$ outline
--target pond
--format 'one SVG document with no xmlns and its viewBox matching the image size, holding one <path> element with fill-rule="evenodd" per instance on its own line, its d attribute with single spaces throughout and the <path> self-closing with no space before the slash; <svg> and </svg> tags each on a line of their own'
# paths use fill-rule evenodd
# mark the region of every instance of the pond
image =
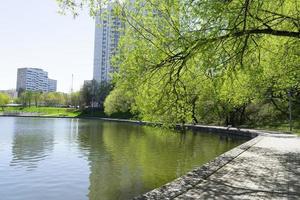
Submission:
<svg viewBox="0 0 300 200">
<path fill-rule="evenodd" d="M 213 159 L 217 156 L 243 143 L 245 139 L 235 138 L 208 133 L 179 132 L 152 127 L 134 125 L 128 123 L 106 122 L 98 120 L 30 118 L 12 117 L 0 117 L 0 199 L 11 200 L 28 200 L 55 200 L 82 200 L 86 199 L 97 200 L 129 199 L 158 187 Z"/>
</svg>

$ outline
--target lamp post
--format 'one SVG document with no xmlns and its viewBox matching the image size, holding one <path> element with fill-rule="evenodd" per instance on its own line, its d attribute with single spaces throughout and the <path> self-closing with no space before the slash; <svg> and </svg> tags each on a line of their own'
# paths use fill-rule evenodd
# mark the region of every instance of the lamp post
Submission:
<svg viewBox="0 0 300 200">
<path fill-rule="evenodd" d="M 92 80 L 92 116 L 94 116 L 94 108 L 95 94 L 95 80 Z"/>
<path fill-rule="evenodd" d="M 291 95 L 291 91 L 290 89 L 288 93 L 289 101 L 289 128 L 291 132 L 292 130 L 292 106 L 291 99 L 292 93 Z"/>
</svg>

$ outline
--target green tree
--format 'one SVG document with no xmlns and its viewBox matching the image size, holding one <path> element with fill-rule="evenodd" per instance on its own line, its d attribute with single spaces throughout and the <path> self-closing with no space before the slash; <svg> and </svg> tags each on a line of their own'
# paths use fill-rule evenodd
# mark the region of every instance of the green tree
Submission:
<svg viewBox="0 0 300 200">
<path fill-rule="evenodd" d="M 65 101 L 64 94 L 59 92 L 50 92 L 48 93 L 44 93 L 43 96 L 44 102 L 46 106 L 54 106 L 56 107 L 65 105 Z"/>
<path fill-rule="evenodd" d="M 84 106 L 91 106 L 95 100 L 96 93 L 98 86 L 97 82 L 94 79 L 93 81 L 85 83 L 81 89 L 80 92 L 80 97 Z"/>
<path fill-rule="evenodd" d="M 70 94 L 70 105 L 77 107 L 80 106 L 81 103 L 80 98 L 80 92 L 74 92 Z"/>
<path fill-rule="evenodd" d="M 128 93 L 124 92 L 125 91 L 119 88 L 121 87 L 118 87 L 109 94 L 105 100 L 104 105 L 104 110 L 107 115 L 112 115 L 110 114 L 121 112 L 125 112 L 130 111 L 131 107 L 133 103 L 133 99 Z"/>
<path fill-rule="evenodd" d="M 171 123 L 202 122 L 215 122 L 235 125 L 242 124 L 247 120 L 250 107 L 254 104 L 259 105 L 267 103 L 271 103 L 278 109 L 283 111 L 287 105 L 287 92 L 293 90 L 293 102 L 298 103 L 300 90 L 299 85 L 299 53 L 300 45 L 299 4 L 297 0 L 260 1 L 261 0 L 199 1 L 187 0 L 183 1 L 137 0 L 133 3 L 128 0 L 122 2 L 116 11 L 127 26 L 119 46 L 120 51 L 115 60 L 120 67 L 119 71 L 115 78 L 116 86 L 105 102 L 107 112 L 117 111 L 120 106 L 118 99 L 123 94 L 131 94 L 130 108 L 132 112 L 138 113 L 141 119 Z M 57 0 L 63 8 L 69 8 L 76 13 L 78 2 L 90 5 L 92 13 L 96 13 L 105 1 L 68 1 Z"/>
<path fill-rule="evenodd" d="M 4 111 L 4 106 L 9 103 L 9 99 L 10 99 L 8 95 L 4 93 L 0 93 L 0 106 L 2 107 L 2 111 Z"/>
<path fill-rule="evenodd" d="M 26 107 L 26 106 L 30 107 L 32 103 L 34 94 L 34 92 L 30 91 L 23 91 L 20 95 L 19 99 L 22 105 Z"/>
<path fill-rule="evenodd" d="M 95 98 L 98 103 L 98 106 L 102 109 L 104 109 L 104 103 L 106 98 L 112 90 L 113 89 L 113 85 L 111 83 L 104 82 L 100 83 L 98 89 L 97 87 L 96 96 Z"/>
<path fill-rule="evenodd" d="M 103 109 L 103 106 L 105 98 L 106 98 L 111 90 L 112 90 L 113 86 L 111 83 L 107 83 L 105 82 L 99 83 L 95 80 L 90 81 L 92 82 L 85 83 L 80 91 L 81 100 L 82 100 L 84 105 L 87 106 L 91 106 Z"/>
<path fill-rule="evenodd" d="M 32 94 L 35 106 L 38 107 L 38 105 L 39 105 L 42 98 L 42 92 L 36 91 L 38 92 L 33 92 L 33 94 Z"/>
</svg>

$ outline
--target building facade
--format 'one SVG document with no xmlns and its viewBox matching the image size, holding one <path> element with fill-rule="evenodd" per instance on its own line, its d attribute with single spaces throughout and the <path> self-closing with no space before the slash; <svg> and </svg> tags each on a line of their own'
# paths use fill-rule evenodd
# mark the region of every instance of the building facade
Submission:
<svg viewBox="0 0 300 200">
<path fill-rule="evenodd" d="M 52 79 L 48 79 L 48 92 L 56 92 L 57 90 L 57 80 Z"/>
<path fill-rule="evenodd" d="M 17 91 L 23 90 L 28 91 L 33 91 L 50 92 L 48 91 L 54 92 L 56 91 L 57 81 L 52 79 L 48 79 L 48 72 L 38 68 L 19 68 L 17 72 Z"/>
<path fill-rule="evenodd" d="M 114 15 L 113 10 L 113 4 L 112 4 L 101 10 L 97 18 L 96 16 L 95 29 L 94 54 L 94 62 L 93 75 L 93 79 L 100 83 L 103 82 L 111 82 L 111 74 L 117 70 L 118 70 L 118 66 L 113 66 L 111 62 L 113 57 L 118 51 L 118 45 L 121 33 L 124 26 L 121 21 L 118 17 Z"/>
</svg>

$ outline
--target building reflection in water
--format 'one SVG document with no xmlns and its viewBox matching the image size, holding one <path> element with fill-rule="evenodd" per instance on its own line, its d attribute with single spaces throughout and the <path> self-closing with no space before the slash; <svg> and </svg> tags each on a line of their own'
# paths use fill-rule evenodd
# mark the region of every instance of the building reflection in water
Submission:
<svg viewBox="0 0 300 200">
<path fill-rule="evenodd" d="M 24 167 L 28 170 L 33 170 L 37 167 L 39 162 L 45 159 L 51 152 L 53 150 L 54 142 L 53 124 L 51 120 L 44 120 L 32 118 L 15 118 L 14 129 L 14 134 L 12 144 L 12 160 L 10 164 L 12 166 L 20 167 Z"/>
<path fill-rule="evenodd" d="M 193 168 L 205 163 L 242 142 L 234 139 L 223 138 L 216 134 L 198 133 L 179 133 L 174 131 L 152 127 L 141 126 L 124 123 L 106 122 L 99 120 L 67 119 L 17 118 L 2 118 L 6 121 L 12 121 L 9 126 L 2 126 L 7 128 L 6 136 L 1 136 L 4 141 L 8 150 L 2 152 L 7 162 L 0 163 L 0 168 L 4 169 L 3 177 L 0 182 L 2 193 L 15 199 L 64 199 L 88 199 L 93 200 L 128 199 L 160 186 L 184 174 Z M 0 141 L 0 145 L 4 143 Z"/>
</svg>

